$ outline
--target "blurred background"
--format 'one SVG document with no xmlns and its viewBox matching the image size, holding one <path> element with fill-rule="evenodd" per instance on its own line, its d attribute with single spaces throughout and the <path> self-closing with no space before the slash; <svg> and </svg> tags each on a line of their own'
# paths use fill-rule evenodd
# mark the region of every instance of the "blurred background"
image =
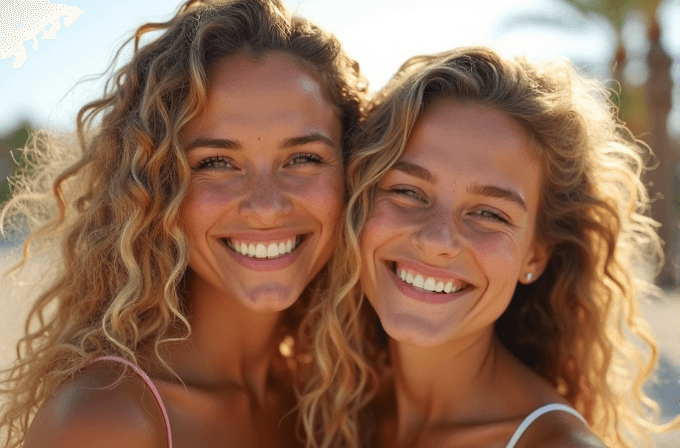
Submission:
<svg viewBox="0 0 680 448">
<path fill-rule="evenodd" d="M 531 58 L 567 57 L 579 68 L 613 89 L 613 98 L 620 108 L 620 116 L 636 137 L 650 145 L 656 155 L 655 168 L 645 178 L 653 200 L 651 216 L 662 224 L 659 231 L 665 243 L 666 264 L 655 282 L 664 288 L 665 296 L 655 301 L 642 300 L 642 310 L 658 339 L 662 353 L 656 382 L 648 384 L 649 393 L 660 402 L 664 422 L 680 413 L 680 173 L 680 0 L 417 0 L 285 0 L 289 7 L 334 33 L 343 43 L 349 54 L 359 62 L 373 92 L 379 89 L 409 56 L 434 52 L 462 45 L 487 44 L 514 54 L 525 54 Z M 149 21 L 164 21 L 172 17 L 182 2 L 175 0 L 118 0 L 112 3 L 95 0 L 64 0 L 68 5 L 48 1 L 0 0 L 0 204 L 9 193 L 7 179 L 31 131 L 41 128 L 63 133 L 73 131 L 77 109 L 102 94 L 105 77 L 97 77 L 108 68 L 116 51 L 138 26 Z M 0 322 L 0 368 L 13 360 L 13 348 L 22 327 L 25 305 L 2 300 Z M 0 273 L 16 260 L 17 242 L 0 241 Z M 12 288 L 30 288 L 33 281 L 0 279 L 0 294 L 6 297 Z M 680 447 L 680 431 L 656 438 L 657 447 Z M 118 60 L 126 62 L 131 51 L 127 47 Z"/>
</svg>

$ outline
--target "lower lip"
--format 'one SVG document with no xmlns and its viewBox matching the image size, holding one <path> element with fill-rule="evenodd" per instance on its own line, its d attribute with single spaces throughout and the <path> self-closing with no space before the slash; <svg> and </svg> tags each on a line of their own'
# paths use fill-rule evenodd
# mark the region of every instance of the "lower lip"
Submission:
<svg viewBox="0 0 680 448">
<path fill-rule="evenodd" d="M 289 254 L 279 257 L 270 259 L 268 258 L 257 258 L 245 256 L 228 247 L 225 242 L 221 242 L 226 248 L 234 259 L 240 264 L 250 269 L 257 271 L 273 271 L 283 269 L 294 263 L 298 256 L 303 245 L 307 244 L 308 236 L 296 247 L 294 251 Z"/>
<path fill-rule="evenodd" d="M 429 292 L 415 287 L 410 284 L 406 283 L 396 276 L 396 274 L 388 268 L 387 268 L 397 287 L 403 294 L 414 300 L 421 302 L 432 304 L 445 304 L 458 298 L 467 293 L 470 290 L 467 288 L 461 291 L 454 293 L 443 294 L 434 292 Z"/>
</svg>

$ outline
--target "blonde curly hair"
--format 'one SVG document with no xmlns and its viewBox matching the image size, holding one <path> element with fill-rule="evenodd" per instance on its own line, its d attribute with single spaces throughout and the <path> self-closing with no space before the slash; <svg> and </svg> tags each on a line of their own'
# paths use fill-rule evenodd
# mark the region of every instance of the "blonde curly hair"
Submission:
<svg viewBox="0 0 680 448">
<path fill-rule="evenodd" d="M 163 362 L 159 348 L 172 340 L 173 330 L 188 338 L 191 332 L 184 310 L 181 284 L 188 262 L 187 242 L 180 228 L 178 210 L 188 188 L 190 170 L 180 141 L 179 130 L 205 108 L 208 70 L 226 56 L 239 53 L 257 59 L 271 52 L 283 52 L 315 75 L 344 124 L 343 152 L 346 156 L 350 137 L 363 115 L 367 87 L 356 62 L 347 56 L 336 38 L 303 18 L 291 15 L 280 0 L 189 0 L 168 23 L 145 23 L 122 47 L 133 44 L 132 60 L 110 75 L 103 97 L 84 106 L 77 115 L 77 143 L 64 143 L 44 133 L 35 134 L 25 150 L 22 166 L 11 179 L 13 191 L 0 216 L 3 234 L 28 235 L 18 271 L 37 253 L 49 253 L 51 263 L 49 271 L 55 279 L 32 304 L 24 335 L 17 348 L 17 361 L 5 372 L 1 384 L 0 432 L 4 432 L 3 447 L 19 446 L 36 411 L 62 383 L 97 355 L 116 355 L 143 364 L 140 352 L 149 353 Z M 327 281 L 327 271 L 322 271 L 306 300 L 314 304 Z M 161 33 L 142 46 L 149 33 Z"/>
<path fill-rule="evenodd" d="M 338 425 L 353 429 L 354 442 L 346 446 L 367 445 L 371 430 L 362 422 L 359 407 L 373 396 L 382 363 L 389 362 L 385 348 L 378 343 L 374 312 L 366 305 L 359 281 L 360 259 L 359 236 L 370 212 L 372 199 L 378 181 L 399 158 L 418 119 L 435 99 L 444 97 L 497 109 L 511 117 L 529 133 L 542 165 L 543 181 L 535 236 L 553 249 L 545 273 L 529 285 L 518 285 L 508 308 L 495 324 L 495 335 L 515 356 L 549 381 L 588 421 L 593 431 L 612 447 L 636 447 L 650 443 L 648 430 L 664 431 L 680 426 L 680 419 L 662 426 L 651 423 L 658 417 L 658 407 L 641 389 L 657 364 L 658 349 L 648 325 L 637 311 L 637 297 L 656 292 L 637 269 L 648 266 L 656 270 L 662 263 L 661 241 L 655 231 L 656 223 L 648 217 L 649 199 L 641 179 L 650 152 L 619 121 L 608 91 L 596 81 L 581 75 L 566 61 L 530 62 L 523 58 L 505 58 L 488 48 L 472 47 L 407 60 L 387 86 L 376 94 L 362 130 L 354 142 L 347 173 L 350 198 L 344 220 L 345 228 L 340 246 L 346 261 L 329 299 L 316 310 L 318 357 L 333 353 L 335 368 L 321 373 L 312 397 L 326 405 L 322 419 L 336 418 Z M 355 381 L 333 384 L 331 374 L 339 369 L 355 372 Z M 338 446 L 338 440 L 325 439 L 318 446 Z M 336 396 L 355 396 L 354 401 L 332 401 Z"/>
</svg>

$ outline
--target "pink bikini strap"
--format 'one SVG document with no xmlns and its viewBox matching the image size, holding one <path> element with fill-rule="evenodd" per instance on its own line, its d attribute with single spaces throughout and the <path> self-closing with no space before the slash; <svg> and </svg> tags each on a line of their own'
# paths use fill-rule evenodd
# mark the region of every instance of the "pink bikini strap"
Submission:
<svg viewBox="0 0 680 448">
<path fill-rule="evenodd" d="M 136 365 L 122 358 L 115 356 L 101 356 L 93 359 L 86 364 L 89 365 L 103 361 L 111 361 L 121 363 L 129 367 L 144 381 L 151 391 L 161 410 L 165 423 L 167 434 L 168 448 L 172 448 L 172 438 L 169 420 L 167 412 L 160 395 L 156 387 L 146 373 Z"/>
</svg>

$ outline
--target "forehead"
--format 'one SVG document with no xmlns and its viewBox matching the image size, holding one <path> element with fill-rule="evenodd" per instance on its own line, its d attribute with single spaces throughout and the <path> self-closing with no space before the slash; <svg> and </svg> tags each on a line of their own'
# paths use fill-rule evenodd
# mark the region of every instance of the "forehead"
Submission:
<svg viewBox="0 0 680 448">
<path fill-rule="evenodd" d="M 303 84 L 310 81 L 316 82 L 311 73 L 292 57 L 280 52 L 270 52 L 259 58 L 255 58 L 243 53 L 239 53 L 226 56 L 210 68 L 208 75 L 208 85 L 214 89 L 228 89 L 237 91 L 251 86 L 264 78 L 273 89 L 286 89 L 297 88 L 297 81 L 291 82 L 290 77 L 284 75 L 292 75 L 304 78 Z M 311 86 L 303 86 L 308 88 Z"/>
<path fill-rule="evenodd" d="M 541 165 L 529 134 L 517 121 L 503 112 L 493 108 L 477 104 L 464 104 L 452 99 L 439 99 L 428 106 L 423 114 L 418 120 L 410 135 L 401 159 L 424 167 L 444 180 L 446 185 L 460 185 L 474 183 L 492 184 L 502 187 L 512 187 L 520 190 L 523 196 L 538 196 L 541 179 Z"/>
<path fill-rule="evenodd" d="M 335 128 L 339 122 L 335 108 L 327 99 L 320 84 L 314 75 L 289 56 L 279 53 L 270 53 L 257 60 L 242 54 L 228 56 L 212 67 L 208 75 L 208 87 L 206 108 L 188 124 L 182 135 L 199 133 L 208 137 L 216 137 L 225 132 L 231 134 L 231 138 L 238 138 L 241 131 L 249 130 L 267 135 L 276 135 L 277 130 L 298 135 L 304 135 L 325 129 Z"/>
<path fill-rule="evenodd" d="M 208 76 L 208 102 L 226 101 L 233 100 L 267 98 L 274 101 L 279 97 L 288 101 L 311 101 L 323 106 L 332 106 L 330 101 L 319 78 L 302 63 L 292 56 L 279 52 L 271 52 L 257 59 L 241 53 L 225 57 L 210 69 Z"/>
<path fill-rule="evenodd" d="M 538 161 L 538 156 L 528 132 L 514 119 L 500 110 L 475 103 L 462 103 L 454 99 L 442 98 L 431 103 L 417 121 L 409 137 L 405 150 L 404 155 L 440 153 L 444 157 L 452 162 L 451 157 L 458 156 L 457 161 L 469 164 L 486 164 L 496 158 L 510 158 L 527 162 Z"/>
</svg>

